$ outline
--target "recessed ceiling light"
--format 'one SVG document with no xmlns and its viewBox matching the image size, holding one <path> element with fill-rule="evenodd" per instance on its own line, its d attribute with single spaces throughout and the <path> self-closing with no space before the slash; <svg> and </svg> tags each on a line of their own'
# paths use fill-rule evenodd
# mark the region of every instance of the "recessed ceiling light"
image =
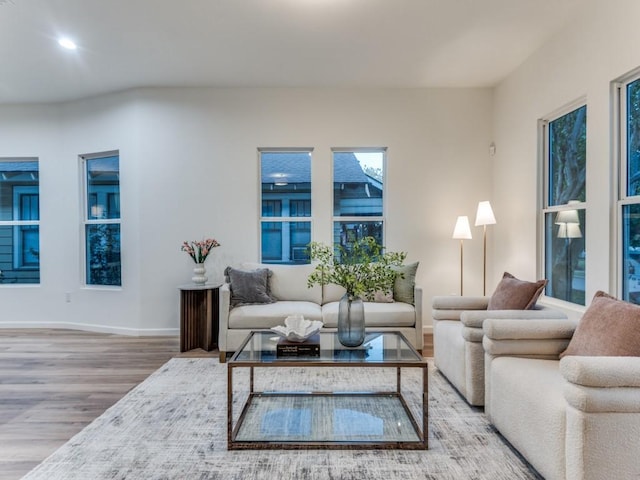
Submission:
<svg viewBox="0 0 640 480">
<path fill-rule="evenodd" d="M 76 50 L 77 46 L 73 41 L 68 38 L 60 38 L 58 41 L 59 45 L 66 49 L 72 50 Z"/>
</svg>

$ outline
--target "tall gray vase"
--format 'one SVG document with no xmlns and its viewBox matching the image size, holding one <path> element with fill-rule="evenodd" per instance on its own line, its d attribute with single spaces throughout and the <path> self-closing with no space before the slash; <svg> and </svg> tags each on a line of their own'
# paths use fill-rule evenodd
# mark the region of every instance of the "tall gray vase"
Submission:
<svg viewBox="0 0 640 480">
<path fill-rule="evenodd" d="M 339 303 L 338 324 L 338 338 L 341 344 L 347 347 L 355 347 L 359 346 L 364 342 L 365 336 L 364 304 L 362 299 L 358 297 L 353 297 L 346 294 L 341 298 Z"/>
</svg>

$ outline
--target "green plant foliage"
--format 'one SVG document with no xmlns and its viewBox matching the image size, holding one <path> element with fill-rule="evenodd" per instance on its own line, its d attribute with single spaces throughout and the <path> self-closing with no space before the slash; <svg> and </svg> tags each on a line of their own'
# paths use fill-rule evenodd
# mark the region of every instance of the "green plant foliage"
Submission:
<svg viewBox="0 0 640 480">
<path fill-rule="evenodd" d="M 364 237 L 351 245 L 348 249 L 338 244 L 333 248 L 320 242 L 311 242 L 309 246 L 310 258 L 318 264 L 308 278 L 308 288 L 317 285 L 337 284 L 345 288 L 350 297 L 367 297 L 377 291 L 387 291 L 391 289 L 397 276 L 402 274 L 392 268 L 395 266 L 401 266 L 406 256 L 406 252 L 385 252 L 382 246 L 377 243 L 374 237 Z"/>
</svg>

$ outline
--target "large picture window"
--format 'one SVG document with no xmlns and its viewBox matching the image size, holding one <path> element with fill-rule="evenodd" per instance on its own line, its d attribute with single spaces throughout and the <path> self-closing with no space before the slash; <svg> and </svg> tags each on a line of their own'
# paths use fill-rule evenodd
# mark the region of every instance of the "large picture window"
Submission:
<svg viewBox="0 0 640 480">
<path fill-rule="evenodd" d="M 618 124 L 620 152 L 619 154 L 621 178 L 619 184 L 618 210 L 620 220 L 620 248 L 621 252 L 619 256 L 621 293 L 622 298 L 633 303 L 640 304 L 640 74 L 636 72 L 633 76 L 628 77 L 618 84 L 617 92 L 620 118 Z"/>
<path fill-rule="evenodd" d="M 541 122 L 545 172 L 545 193 L 542 213 L 544 218 L 543 224 L 544 274 L 548 281 L 546 292 L 547 296 L 578 304 L 585 305 L 585 267 L 586 255 L 585 244 L 586 222 L 586 105 L 573 107 L 556 116 Z"/>
<path fill-rule="evenodd" d="M 348 251 L 353 243 L 367 236 L 374 237 L 379 245 L 384 245 L 384 192 L 386 149 L 349 149 L 349 150 L 333 150 L 333 214 L 334 222 L 333 226 L 334 244 L 339 244 Z"/>
<path fill-rule="evenodd" d="M 0 284 L 31 284 L 40 282 L 39 193 L 39 165 L 37 159 L 0 159 Z"/>
<path fill-rule="evenodd" d="M 307 247 L 311 240 L 311 219 L 312 215 L 311 194 L 311 150 L 296 150 L 290 151 L 260 150 L 261 192 L 261 260 L 265 263 L 294 264 L 310 263 Z"/>
<path fill-rule="evenodd" d="M 121 238 L 119 168 L 119 156 L 117 152 L 92 155 L 82 157 L 84 170 L 85 186 L 84 232 L 85 244 L 85 283 L 89 285 L 110 286 L 121 286 Z"/>
</svg>

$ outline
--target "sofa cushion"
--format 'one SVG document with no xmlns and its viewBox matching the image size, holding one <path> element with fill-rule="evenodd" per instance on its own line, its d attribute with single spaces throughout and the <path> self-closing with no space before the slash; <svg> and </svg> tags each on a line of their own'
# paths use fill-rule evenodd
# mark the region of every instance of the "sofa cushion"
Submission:
<svg viewBox="0 0 640 480">
<path fill-rule="evenodd" d="M 314 302 L 294 301 L 279 301 L 275 303 L 259 305 L 248 305 L 238 306 L 230 310 L 228 324 L 230 329 L 268 329 L 272 327 L 284 324 L 284 319 L 289 316 L 295 314 L 302 314 L 306 319 L 313 320 L 322 320 L 321 307 Z"/>
<path fill-rule="evenodd" d="M 323 304 L 331 303 L 333 302 L 337 302 L 343 297 L 346 292 L 345 288 L 339 285 L 333 284 L 328 284 L 323 287 Z"/>
<path fill-rule="evenodd" d="M 230 283 L 231 295 L 231 305 L 234 306 L 245 304 L 255 304 L 272 303 L 276 301 L 269 293 L 269 280 L 270 272 L 267 268 L 262 268 L 251 270 L 241 270 L 230 267 L 227 267 L 224 272 Z"/>
<path fill-rule="evenodd" d="M 398 266 L 392 266 L 392 268 L 400 273 L 395 279 L 393 287 L 393 297 L 396 302 L 402 302 L 414 305 L 415 301 L 414 294 L 416 273 L 420 262 L 416 262 L 411 264 Z"/>
<path fill-rule="evenodd" d="M 503 277 L 489 301 L 487 310 L 522 310 L 534 308 L 537 300 L 541 294 L 547 283 L 546 279 L 535 282 L 531 282 L 520 280 L 515 277 L 508 272 L 504 272 Z"/>
<path fill-rule="evenodd" d="M 566 350 L 560 356 L 574 355 L 587 356 L 640 356 L 640 306 L 619 300 L 599 290 L 595 295 L 589 307 L 583 315 Z"/>
<path fill-rule="evenodd" d="M 319 304 L 322 302 L 322 288 L 317 285 L 310 288 L 307 287 L 307 280 L 314 268 L 311 264 L 299 265 L 284 265 L 252 263 L 243 263 L 243 267 L 248 269 L 267 268 L 272 272 L 269 282 L 270 294 L 278 300 L 296 300 L 313 302 Z"/>
<path fill-rule="evenodd" d="M 416 322 L 416 317 L 415 308 L 411 305 L 402 302 L 382 303 L 364 302 L 365 320 L 365 326 L 369 328 L 382 327 L 413 327 Z M 337 328 L 339 302 L 330 302 L 322 306 L 322 320 L 326 328 Z"/>
</svg>

